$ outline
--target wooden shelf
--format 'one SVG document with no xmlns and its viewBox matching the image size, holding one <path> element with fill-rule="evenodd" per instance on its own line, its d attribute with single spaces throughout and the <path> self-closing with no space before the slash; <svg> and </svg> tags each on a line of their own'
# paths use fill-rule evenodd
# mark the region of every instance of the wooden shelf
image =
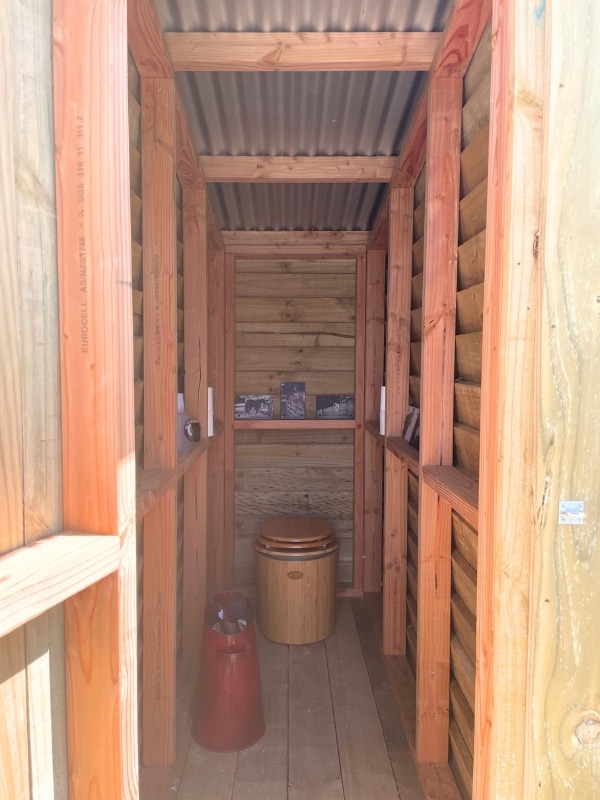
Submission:
<svg viewBox="0 0 600 800">
<path fill-rule="evenodd" d="M 223 433 L 224 427 L 222 422 L 215 422 L 213 437 L 206 438 L 195 444 L 190 452 L 185 454 L 178 454 L 178 464 L 174 470 L 138 470 L 136 477 L 136 518 L 139 522 L 163 494 L 171 488 L 210 447 L 215 438 Z"/>
<path fill-rule="evenodd" d="M 402 437 L 390 437 L 385 439 L 386 445 L 386 449 L 395 455 L 399 459 L 407 464 L 409 470 L 418 476 L 419 474 L 419 451 L 410 445 Z"/>
<path fill-rule="evenodd" d="M 262 420 L 239 419 L 234 421 L 233 426 L 235 430 L 260 429 L 267 430 L 307 430 L 330 429 L 360 429 L 360 425 L 353 419 L 324 420 L 318 419 L 288 420 L 276 419 Z"/>
<path fill-rule="evenodd" d="M 63 531 L 0 557 L 0 637 L 7 634 L 61 602 L 90 586 L 119 568 L 120 562 L 120 541 L 118 536 Z"/>
<path fill-rule="evenodd" d="M 478 497 L 479 485 L 476 479 L 458 467 L 448 466 L 423 466 L 422 470 L 423 480 L 450 504 L 452 508 L 466 520 L 474 529 L 478 531 Z"/>
</svg>

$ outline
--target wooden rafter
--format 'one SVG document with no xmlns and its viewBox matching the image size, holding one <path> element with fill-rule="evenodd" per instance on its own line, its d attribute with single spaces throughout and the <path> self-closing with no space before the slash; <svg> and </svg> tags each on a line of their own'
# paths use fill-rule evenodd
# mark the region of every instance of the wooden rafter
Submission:
<svg viewBox="0 0 600 800">
<path fill-rule="evenodd" d="M 233 246 L 249 247 L 257 245 L 263 246 L 292 246 L 297 248 L 318 246 L 324 249 L 332 245 L 347 246 L 365 246 L 368 238 L 368 232 L 358 231 L 223 231 L 223 237 L 226 249 Z"/>
<path fill-rule="evenodd" d="M 367 32 L 281 33 L 194 33 L 167 33 L 165 37 L 174 68 L 178 71 L 428 71 L 441 37 L 436 33 Z"/>
<path fill-rule="evenodd" d="M 202 156 L 200 162 L 207 182 L 280 183 L 386 183 L 390 180 L 396 157 L 376 157 L 361 156 L 355 157 L 317 156 L 313 157 L 293 156 Z"/>
</svg>

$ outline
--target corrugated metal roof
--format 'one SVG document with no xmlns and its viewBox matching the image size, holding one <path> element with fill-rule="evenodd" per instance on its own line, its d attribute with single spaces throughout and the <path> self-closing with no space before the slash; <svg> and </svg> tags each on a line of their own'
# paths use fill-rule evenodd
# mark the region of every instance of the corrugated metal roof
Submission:
<svg viewBox="0 0 600 800">
<path fill-rule="evenodd" d="M 397 155 L 406 124 L 425 81 L 424 73 L 396 72 L 187 72 L 176 75 L 188 116 L 193 140 L 200 155 L 345 155 Z M 157 0 L 157 10 L 165 31 L 204 32 L 442 31 L 452 0 L 302 0 L 220 0 Z M 374 220 L 385 189 L 381 184 L 209 184 L 209 196 L 217 222 L 223 229 L 238 230 L 369 230 Z"/>
</svg>

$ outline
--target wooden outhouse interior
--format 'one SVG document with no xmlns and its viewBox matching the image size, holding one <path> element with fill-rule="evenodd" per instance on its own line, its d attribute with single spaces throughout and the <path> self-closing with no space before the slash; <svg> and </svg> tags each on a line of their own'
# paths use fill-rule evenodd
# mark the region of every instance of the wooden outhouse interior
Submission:
<svg viewBox="0 0 600 800">
<path fill-rule="evenodd" d="M 362 783 L 346 779 L 302 793 L 286 773 L 280 788 L 235 789 L 235 755 L 178 793 L 190 749 L 189 729 L 207 596 L 232 587 L 256 598 L 253 540 L 263 522 L 273 516 L 304 515 L 328 519 L 340 543 L 337 595 L 346 630 L 360 629 L 364 657 L 389 695 L 388 724 L 398 723 L 418 786 L 384 796 L 501 800 L 600 797 L 600 570 L 597 526 L 599 497 L 600 147 L 599 8 L 593 0 L 394 0 L 210 2 L 206 0 L 8 0 L 0 5 L 0 165 L 0 800 L 322 797 L 380 799 L 366 764 Z M 306 382 L 306 419 L 280 419 L 279 387 L 284 382 Z M 235 418 L 235 395 L 273 395 L 273 419 Z M 200 421 L 201 441 L 178 453 L 177 391 L 183 391 L 186 414 Z M 316 395 L 353 395 L 354 418 L 319 419 Z M 402 437 L 408 405 L 421 409 L 418 448 Z M 344 718 L 345 736 L 360 739 L 362 705 L 354 699 L 356 712 Z"/>
</svg>

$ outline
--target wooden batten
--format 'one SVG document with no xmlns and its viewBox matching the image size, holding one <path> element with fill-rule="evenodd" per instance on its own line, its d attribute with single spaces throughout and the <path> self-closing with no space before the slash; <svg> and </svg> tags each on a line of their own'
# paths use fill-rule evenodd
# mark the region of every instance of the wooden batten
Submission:
<svg viewBox="0 0 600 800">
<path fill-rule="evenodd" d="M 231 400 L 235 395 L 236 390 L 235 377 L 235 296 L 234 292 L 235 280 L 235 256 L 226 255 L 224 268 L 225 280 L 225 297 L 224 312 L 225 332 L 224 389 L 225 387 L 223 418 L 225 428 L 224 437 L 224 521 L 221 540 L 222 560 L 222 581 L 225 588 L 229 588 L 233 585 L 234 573 L 235 506 L 234 463 L 234 408 Z"/>
<path fill-rule="evenodd" d="M 447 465 L 452 463 L 455 307 L 458 236 L 458 210 L 460 155 L 460 125 L 462 82 L 459 78 L 434 78 L 430 86 L 426 187 L 426 203 L 421 384 L 423 388 L 421 403 L 420 465 Z M 447 759 L 449 670 L 451 506 L 427 484 L 422 483 L 419 513 L 419 571 L 417 697 L 417 725 L 416 742 L 417 758 L 421 761 L 443 761 Z"/>
<path fill-rule="evenodd" d="M 175 194 L 175 102 L 173 80 L 166 78 L 141 78 L 142 132 L 143 237 L 144 305 L 144 469 L 173 470 L 177 463 L 177 355 L 176 278 L 177 272 Z M 176 487 L 172 485 L 144 517 L 144 576 L 143 599 L 144 638 L 143 681 L 143 726 L 142 749 L 145 765 L 161 765 L 171 763 L 175 757 L 176 609 L 177 598 L 176 569 L 177 560 Z"/>
<path fill-rule="evenodd" d="M 385 278 L 386 256 L 385 250 L 367 250 L 365 349 L 365 420 L 372 421 L 379 432 L 380 392 L 383 381 L 384 366 L 385 308 Z M 368 435 L 365 439 L 364 528 L 364 570 L 363 587 L 365 592 L 380 592 L 382 585 L 382 547 L 381 524 L 383 512 L 383 454 L 382 443 L 376 436 Z"/>
<path fill-rule="evenodd" d="M 207 383 L 213 389 L 214 419 L 215 426 L 223 425 L 226 402 L 225 385 L 225 258 L 222 250 L 210 250 L 207 279 L 208 326 Z M 224 436 L 220 435 L 213 443 L 209 453 L 208 482 L 207 495 L 210 499 L 208 506 L 207 531 L 207 590 L 210 594 L 225 589 L 223 573 L 223 549 L 221 545 L 225 511 L 224 487 L 225 463 Z"/>
<path fill-rule="evenodd" d="M 438 33 L 366 32 L 262 32 L 258 33 L 216 32 L 166 33 L 166 41 L 174 67 L 179 71 L 333 71 L 337 70 L 400 71 L 415 71 L 428 70 L 440 38 Z"/>
<path fill-rule="evenodd" d="M 387 316 L 385 437 L 401 437 L 408 405 L 411 273 L 413 214 L 413 190 L 409 188 L 393 188 L 390 195 L 390 240 L 387 295 Z M 406 516 L 408 469 L 405 461 L 401 461 L 386 450 L 386 486 L 391 487 L 385 492 L 384 515 L 383 574 L 383 647 L 386 654 L 400 654 L 406 651 Z"/>
<path fill-rule="evenodd" d="M 208 424 L 208 296 L 207 210 L 206 192 L 203 186 L 193 188 L 184 186 L 182 194 L 183 213 L 184 299 L 184 407 L 191 417 L 200 421 L 201 438 L 206 439 Z M 183 592 L 183 640 L 184 660 L 191 665 L 197 665 L 199 657 L 207 578 L 207 456 L 205 452 L 184 475 Z"/>
<path fill-rule="evenodd" d="M 120 539 L 120 569 L 65 602 L 66 628 L 69 773 L 70 797 L 138 797 L 137 747 L 136 642 L 134 511 L 134 444 L 133 391 L 131 265 L 129 194 L 126 5 L 118 1 L 81 7 L 64 2 L 54 7 L 54 33 L 56 164 L 63 418 L 63 523 L 70 529 L 117 535 Z M 89 63 L 84 76 L 80 64 Z"/>
<path fill-rule="evenodd" d="M 542 276 L 538 259 L 541 189 L 543 74 L 545 16 L 536 19 L 535 4 L 494 0 L 492 26 L 491 106 L 486 236 L 483 344 L 481 379 L 481 453 L 480 457 L 475 725 L 473 796 L 482 799 L 539 793 L 538 776 L 525 789 L 523 785 L 528 746 L 526 739 L 527 673 L 531 547 L 537 536 L 535 522 L 544 503 L 537 478 L 539 384 L 538 371 Z"/>
</svg>

